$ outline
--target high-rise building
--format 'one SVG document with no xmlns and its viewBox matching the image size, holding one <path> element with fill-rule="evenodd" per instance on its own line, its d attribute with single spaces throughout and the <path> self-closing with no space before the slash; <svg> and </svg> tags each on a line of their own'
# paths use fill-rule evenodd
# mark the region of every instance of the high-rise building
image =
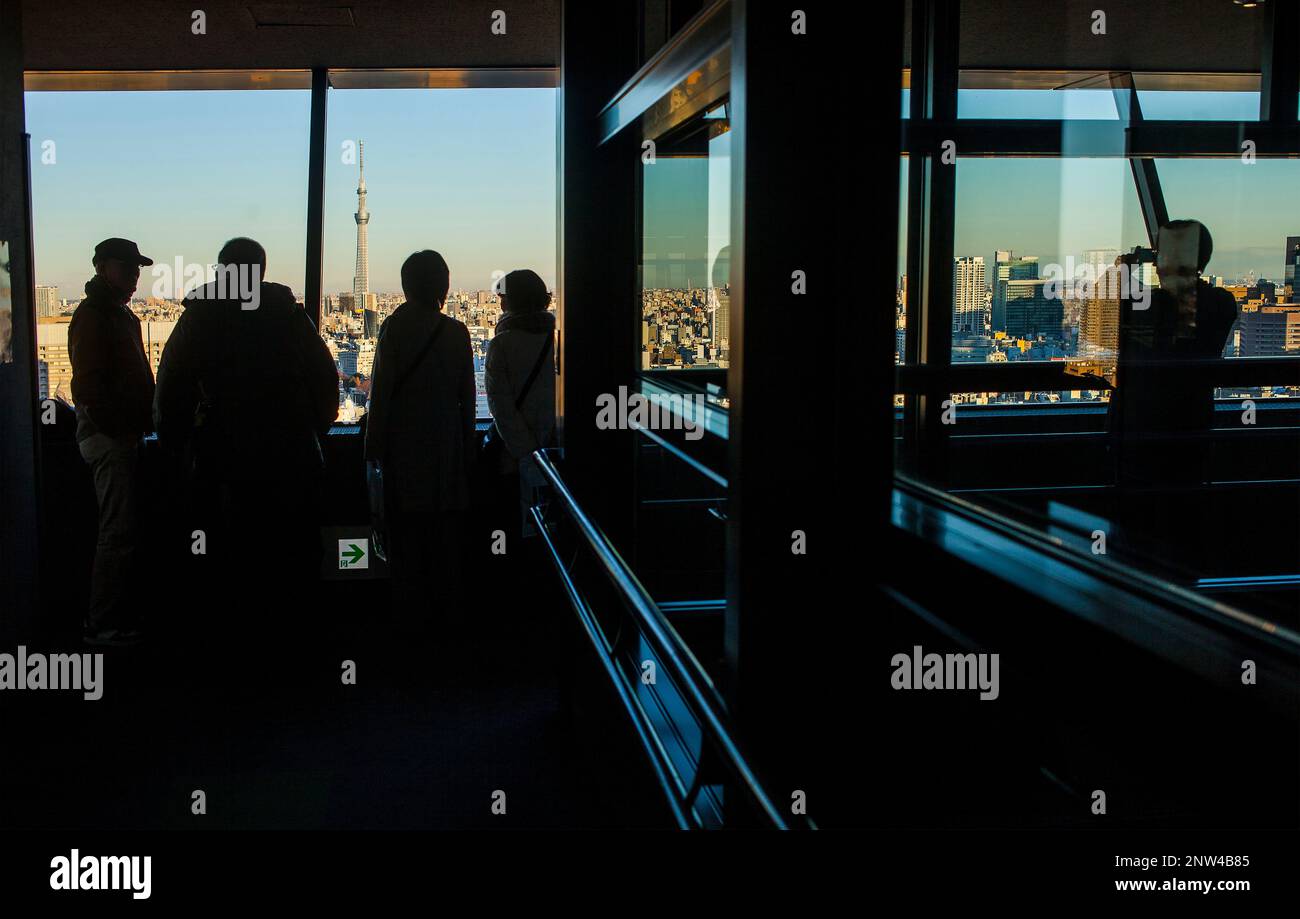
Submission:
<svg viewBox="0 0 1300 919">
<path fill-rule="evenodd" d="M 59 288 L 55 286 L 45 286 L 37 285 L 36 290 L 36 312 L 37 318 L 50 318 L 58 315 L 59 307 L 58 292 Z"/>
<path fill-rule="evenodd" d="M 367 304 L 369 291 L 367 226 L 370 219 L 366 204 L 366 187 L 364 179 L 364 141 L 359 146 L 359 158 L 360 176 L 357 190 L 358 200 L 358 209 L 354 216 L 357 226 L 357 240 L 356 263 L 353 285 L 353 303 L 362 308 Z"/>
<path fill-rule="evenodd" d="M 1113 360 L 1117 352 L 1121 285 L 1120 274 L 1124 267 L 1112 264 L 1099 275 L 1094 276 L 1096 283 L 1083 301 L 1080 316 L 1079 357 L 1102 360 L 1109 358 Z"/>
<path fill-rule="evenodd" d="M 1300 352 L 1300 305 L 1283 305 L 1269 304 L 1248 312 L 1243 312 L 1240 317 L 1240 356 L 1245 357 L 1285 356 Z"/>
<path fill-rule="evenodd" d="M 360 375 L 368 377 L 372 374 L 376 348 L 376 341 L 368 339 L 363 339 L 357 343 L 356 369 Z"/>
<path fill-rule="evenodd" d="M 1094 298 L 1108 300 L 1117 300 L 1121 297 L 1120 280 L 1120 273 L 1114 270 L 1116 260 L 1120 254 L 1119 250 L 1111 248 L 1086 249 L 1083 255 L 1083 262 L 1088 270 L 1088 277 L 1092 280 L 1094 289 L 1088 293 Z"/>
<path fill-rule="evenodd" d="M 141 323 L 142 343 L 152 371 L 156 377 L 162 354 L 167 341 L 176 325 L 176 321 L 160 320 L 149 320 Z"/>
<path fill-rule="evenodd" d="M 710 331 L 713 347 L 725 354 L 729 349 L 729 288 L 725 287 L 710 288 L 709 295 L 712 314 L 712 327 Z"/>
<path fill-rule="evenodd" d="M 1032 339 L 1040 335 L 1051 338 L 1063 337 L 1064 302 L 1058 297 L 1048 298 L 1044 289 L 1048 279 L 1014 279 L 1006 281 L 1005 308 L 1006 334 L 1012 338 Z"/>
<path fill-rule="evenodd" d="M 45 367 L 40 394 L 40 398 L 55 398 L 72 404 L 71 388 L 72 368 L 68 346 L 68 333 L 70 322 L 69 317 L 41 318 L 37 324 L 37 358 Z"/>
<path fill-rule="evenodd" d="M 1300 301 L 1300 236 L 1288 236 L 1286 243 L 1284 271 L 1284 283 L 1289 288 L 1288 295 L 1289 301 L 1294 302 Z"/>
<path fill-rule="evenodd" d="M 1277 302 L 1277 285 L 1272 282 L 1261 279 L 1247 289 L 1246 296 L 1246 310 L 1253 310 L 1263 305 Z"/>
<path fill-rule="evenodd" d="M 985 289 L 985 268 L 983 256 L 954 257 L 952 285 L 953 293 L 952 330 L 955 334 L 980 335 L 984 333 Z"/>
<path fill-rule="evenodd" d="M 709 331 L 712 341 L 714 355 L 718 358 L 726 358 L 729 365 L 729 348 L 730 246 L 723 246 L 714 260 L 711 272 L 710 285 L 706 300 L 712 314 L 712 319 Z"/>
<path fill-rule="evenodd" d="M 340 372 L 346 377 L 355 376 L 358 372 L 359 345 L 352 341 L 344 341 L 339 347 L 336 362 Z"/>
<path fill-rule="evenodd" d="M 1039 275 L 1038 257 L 1017 257 L 1009 250 L 996 250 L 995 261 L 996 276 L 991 307 L 990 328 L 993 333 L 1006 331 L 1006 303 L 1007 283 L 1011 280 L 1022 280 L 1037 279 Z"/>
</svg>

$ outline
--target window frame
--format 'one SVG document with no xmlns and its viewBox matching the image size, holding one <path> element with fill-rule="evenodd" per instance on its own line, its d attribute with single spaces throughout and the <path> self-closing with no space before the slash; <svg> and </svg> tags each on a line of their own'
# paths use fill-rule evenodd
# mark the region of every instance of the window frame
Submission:
<svg viewBox="0 0 1300 919">
<path fill-rule="evenodd" d="M 950 142 L 961 157 L 1123 157 L 1129 161 L 1144 221 L 1154 247 L 1154 232 L 1167 217 L 1155 159 L 1163 157 L 1239 158 L 1243 137 L 1254 141 L 1256 157 L 1300 159 L 1300 42 L 1300 11 L 1290 4 L 1271 4 L 1266 25 L 1260 77 L 1260 111 L 1258 121 L 1143 121 L 1136 85 L 1145 75 L 1110 74 L 1120 119 L 1109 121 L 1049 119 L 958 119 L 957 113 L 962 74 L 959 64 L 960 0 L 912 0 L 911 66 L 904 71 L 903 86 L 910 91 L 910 110 L 900 120 L 901 154 L 908 160 L 908 182 L 905 194 L 907 295 L 903 362 L 897 366 L 895 391 L 904 395 L 903 450 L 914 459 L 916 473 L 930 481 L 945 482 L 950 426 L 942 423 L 942 402 L 956 392 L 1076 389 L 1061 363 L 1012 362 L 986 365 L 952 363 L 952 274 L 956 212 L 956 164 L 942 161 Z M 1271 385 L 1300 377 L 1300 356 L 1223 361 L 1234 366 L 1215 371 L 1215 379 L 1231 376 L 1237 385 Z"/>
<path fill-rule="evenodd" d="M 240 91 L 277 90 L 310 90 L 307 156 L 307 190 L 305 274 L 303 281 L 303 305 L 314 326 L 319 328 L 323 304 L 324 232 L 328 91 L 378 88 L 447 89 L 477 88 L 518 89 L 559 87 L 559 66 L 520 68 L 393 68 L 229 69 L 110 71 L 24 71 L 24 92 L 107 91 L 111 92 L 233 90 Z M 33 317 L 32 342 L 36 334 Z"/>
</svg>

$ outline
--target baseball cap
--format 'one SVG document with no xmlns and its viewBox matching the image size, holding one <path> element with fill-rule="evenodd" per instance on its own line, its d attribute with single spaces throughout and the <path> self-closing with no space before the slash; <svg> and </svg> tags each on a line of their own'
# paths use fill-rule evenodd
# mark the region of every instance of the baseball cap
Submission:
<svg viewBox="0 0 1300 919">
<path fill-rule="evenodd" d="M 112 258 L 131 264 L 146 266 L 153 265 L 153 260 L 142 255 L 134 241 L 122 238 L 111 238 L 101 241 L 95 248 L 91 264 L 97 264 L 101 258 Z"/>
</svg>

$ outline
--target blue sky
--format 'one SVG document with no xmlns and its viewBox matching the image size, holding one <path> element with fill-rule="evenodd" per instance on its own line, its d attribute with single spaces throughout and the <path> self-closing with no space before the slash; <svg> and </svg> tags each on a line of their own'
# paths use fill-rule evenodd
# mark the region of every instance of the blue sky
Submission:
<svg viewBox="0 0 1300 919">
<path fill-rule="evenodd" d="M 1064 263 L 1064 258 L 1094 248 L 1126 248 L 1148 244 L 1128 163 L 1119 159 L 1015 159 L 963 158 L 958 150 L 955 249 L 956 255 L 983 255 L 990 267 L 995 249 L 1011 249 L 1019 255 L 1038 255 L 1042 263 Z M 1264 279 L 1281 278 L 1286 236 L 1300 235 L 1300 160 L 1258 160 L 1248 165 L 1239 158 L 1157 160 L 1157 168 L 1170 217 L 1199 219 L 1210 229 L 1216 248 L 1206 272 L 1236 279 L 1251 270 Z M 1040 91 L 962 90 L 959 94 L 959 117 L 1017 118 L 1116 119 L 1114 100 L 1110 91 Z M 1258 116 L 1258 93 L 1142 92 L 1139 96 L 1147 119 L 1250 120 Z M 902 187 L 906 188 L 906 160 L 901 171 Z M 897 271 L 903 272 L 903 257 L 900 253 Z"/>
<path fill-rule="evenodd" d="M 28 130 L 32 135 L 37 282 L 61 287 L 61 296 L 75 297 L 90 273 L 89 256 L 95 241 L 115 234 L 135 239 L 154 260 L 209 263 L 229 236 L 252 235 L 268 248 L 270 278 L 303 290 L 309 95 L 306 91 L 30 93 L 26 96 Z M 451 267 L 453 288 L 486 289 L 494 272 L 530 267 L 555 284 L 555 90 L 482 90 L 331 90 L 329 111 L 325 229 L 325 291 L 350 290 L 355 256 L 356 165 L 342 162 L 344 141 L 366 141 L 372 291 L 398 291 L 400 262 L 411 252 L 425 247 L 441 250 Z M 998 247 L 1056 262 L 1089 248 L 1127 247 L 1146 242 L 1126 162 L 1106 159 L 1024 160 L 961 159 L 959 150 L 957 254 L 991 256 Z M 1249 166 L 1235 159 L 1161 161 L 1158 165 L 1170 214 L 1203 220 L 1216 240 L 1210 273 L 1279 278 L 1285 236 L 1300 235 L 1300 160 L 1261 160 Z M 963 91 L 959 98 L 962 117 L 1114 118 L 1114 101 L 1107 91 Z M 1257 93 L 1144 93 L 1140 95 L 1147 118 L 1250 119 L 1258 107 Z M 53 141 L 54 163 L 42 163 L 47 141 Z M 665 192 L 663 217 L 677 209 Z"/>
<path fill-rule="evenodd" d="M 132 237 L 155 262 L 213 262 L 222 243 L 233 235 L 251 235 L 268 250 L 268 277 L 302 292 L 304 273 L 309 94 L 305 91 L 27 93 L 27 129 L 32 136 L 34 233 L 37 283 L 59 285 L 63 297 L 76 297 L 92 271 L 89 261 L 94 244 L 107 236 Z M 343 141 L 366 141 L 371 291 L 398 291 L 400 263 L 416 249 L 438 248 L 450 264 L 453 287 L 487 288 L 493 271 L 530 267 L 553 286 L 555 273 L 555 90 L 331 90 L 328 114 L 324 269 L 326 294 L 350 289 L 355 259 L 357 166 L 342 163 Z M 53 140 L 53 164 L 41 160 Z M 145 268 L 140 291 L 151 281 Z"/>
</svg>

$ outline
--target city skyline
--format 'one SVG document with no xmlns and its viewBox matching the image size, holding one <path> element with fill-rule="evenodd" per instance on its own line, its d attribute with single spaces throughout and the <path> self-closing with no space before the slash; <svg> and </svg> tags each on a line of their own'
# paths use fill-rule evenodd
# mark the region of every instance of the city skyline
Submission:
<svg viewBox="0 0 1300 919">
<path fill-rule="evenodd" d="M 132 237 L 157 264 L 214 262 L 222 243 L 237 235 L 253 235 L 268 252 L 267 278 L 302 293 L 305 281 L 307 156 L 310 93 L 296 90 L 251 91 L 89 92 L 30 92 L 25 95 L 27 124 L 31 137 L 36 284 L 60 288 L 60 298 L 78 300 L 93 271 L 89 257 L 97 241 L 112 236 Z M 357 164 L 348 162 L 348 143 L 366 137 L 372 206 L 379 207 L 383 227 L 368 234 L 370 291 L 400 293 L 400 265 L 411 252 L 434 247 L 448 259 L 453 289 L 489 290 L 493 271 L 529 267 L 555 286 L 555 89 L 332 90 L 330 100 L 326 185 L 323 293 L 330 296 L 353 289 Z M 136 296 L 147 297 L 153 277 L 145 267 Z M 250 129 L 259 136 L 255 156 L 242 139 Z M 210 124 L 231 124 L 232 130 L 207 130 Z"/>
</svg>

